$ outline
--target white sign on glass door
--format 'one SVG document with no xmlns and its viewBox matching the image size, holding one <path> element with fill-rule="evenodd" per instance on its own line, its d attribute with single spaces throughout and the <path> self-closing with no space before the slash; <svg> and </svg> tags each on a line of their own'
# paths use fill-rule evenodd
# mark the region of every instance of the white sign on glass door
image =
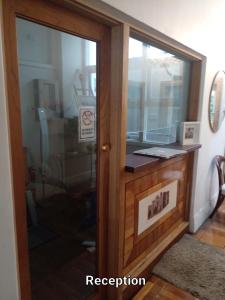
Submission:
<svg viewBox="0 0 225 300">
<path fill-rule="evenodd" d="M 81 142 L 92 141 L 96 139 L 96 108 L 93 106 L 84 106 L 79 108 L 79 141 Z"/>
</svg>

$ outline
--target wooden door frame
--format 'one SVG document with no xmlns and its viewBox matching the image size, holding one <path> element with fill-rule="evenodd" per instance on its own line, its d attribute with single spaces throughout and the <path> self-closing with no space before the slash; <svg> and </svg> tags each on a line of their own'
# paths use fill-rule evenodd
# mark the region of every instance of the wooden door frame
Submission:
<svg viewBox="0 0 225 300">
<path fill-rule="evenodd" d="M 22 300 L 31 300 L 31 287 L 29 266 L 26 212 L 25 195 L 25 177 L 23 148 L 20 100 L 19 77 L 16 30 L 16 17 L 20 17 L 49 27 L 97 42 L 98 52 L 97 62 L 98 68 L 98 84 L 97 88 L 98 94 L 98 109 L 97 113 L 100 121 L 97 124 L 98 149 L 97 158 L 97 185 L 98 211 L 97 215 L 98 223 L 98 259 L 98 272 L 100 277 L 106 276 L 107 270 L 106 266 L 107 258 L 107 210 L 109 167 L 109 152 L 101 152 L 101 145 L 106 144 L 110 144 L 109 124 L 110 80 L 110 28 L 104 24 L 85 17 L 79 14 L 51 1 L 37 0 L 5 0 L 3 3 L 4 44 L 5 56 L 8 110 L 13 180 L 14 209 L 17 247 L 18 275 L 19 279 L 20 295 Z M 98 293 L 102 298 L 106 292 L 101 286 Z"/>
</svg>

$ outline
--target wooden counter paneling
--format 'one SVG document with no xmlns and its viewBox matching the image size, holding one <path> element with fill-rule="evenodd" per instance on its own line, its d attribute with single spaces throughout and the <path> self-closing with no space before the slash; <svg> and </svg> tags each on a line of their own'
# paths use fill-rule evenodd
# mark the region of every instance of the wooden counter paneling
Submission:
<svg viewBox="0 0 225 300">
<path fill-rule="evenodd" d="M 157 159 L 157 166 L 154 168 L 149 168 L 149 172 L 143 176 L 139 177 L 134 176 L 134 180 L 128 181 L 125 186 L 125 220 L 124 243 L 124 251 L 123 255 L 124 261 L 123 267 L 125 273 L 134 268 L 146 255 L 146 254 L 151 252 L 166 236 L 174 225 L 180 223 L 185 222 L 185 214 L 187 198 L 188 176 L 188 171 L 189 155 L 187 154 L 168 160 L 166 164 Z M 177 203 L 175 208 L 168 212 L 141 234 L 137 236 L 138 212 L 138 195 L 143 192 L 148 190 L 162 183 L 175 180 L 178 180 Z"/>
</svg>

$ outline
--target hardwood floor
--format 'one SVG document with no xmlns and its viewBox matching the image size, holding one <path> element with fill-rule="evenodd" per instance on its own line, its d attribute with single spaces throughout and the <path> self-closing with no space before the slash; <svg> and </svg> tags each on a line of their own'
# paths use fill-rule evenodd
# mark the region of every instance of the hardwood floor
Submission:
<svg viewBox="0 0 225 300">
<path fill-rule="evenodd" d="M 194 236 L 201 241 L 211 245 L 216 246 L 220 248 L 224 248 L 225 250 L 225 200 L 219 210 L 215 215 L 212 220 L 207 220 L 207 221 L 198 231 Z"/>
<path fill-rule="evenodd" d="M 133 299 L 134 300 L 183 300 L 200 300 L 183 290 L 178 288 L 167 282 L 153 275 L 148 282 L 139 292 Z M 205 243 L 221 248 L 225 249 L 225 200 L 224 202 L 219 210 L 212 219 L 208 219 L 204 225 L 194 235 L 195 238 Z"/>
<path fill-rule="evenodd" d="M 198 300 L 198 299 L 186 292 L 159 278 L 155 276 L 152 276 L 150 280 L 133 299 L 134 300 L 186 300 Z"/>
</svg>

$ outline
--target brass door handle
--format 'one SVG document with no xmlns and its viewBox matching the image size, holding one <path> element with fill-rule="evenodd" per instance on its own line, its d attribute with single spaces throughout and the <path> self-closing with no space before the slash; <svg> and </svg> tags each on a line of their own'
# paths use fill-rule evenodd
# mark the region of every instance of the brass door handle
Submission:
<svg viewBox="0 0 225 300">
<path fill-rule="evenodd" d="M 110 145 L 108 144 L 103 144 L 101 148 L 102 151 L 104 152 L 108 152 L 110 149 Z"/>
</svg>

